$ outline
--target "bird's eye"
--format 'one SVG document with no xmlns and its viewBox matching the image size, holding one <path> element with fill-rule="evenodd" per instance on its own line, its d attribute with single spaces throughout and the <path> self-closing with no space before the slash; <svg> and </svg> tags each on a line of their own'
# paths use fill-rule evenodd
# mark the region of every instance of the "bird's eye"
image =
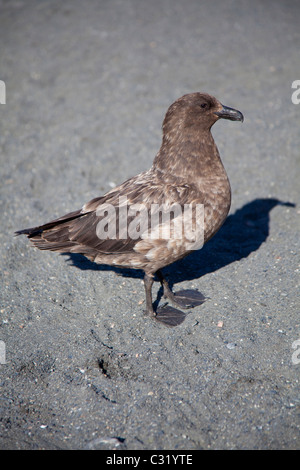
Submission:
<svg viewBox="0 0 300 470">
<path fill-rule="evenodd" d="M 201 108 L 207 108 L 208 104 L 207 106 L 207 103 L 202 103 L 201 106 Z"/>
</svg>

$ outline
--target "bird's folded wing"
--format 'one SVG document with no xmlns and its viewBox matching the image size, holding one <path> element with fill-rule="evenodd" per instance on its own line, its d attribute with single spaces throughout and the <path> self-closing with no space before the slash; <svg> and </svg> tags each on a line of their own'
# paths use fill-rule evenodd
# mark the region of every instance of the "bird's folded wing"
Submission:
<svg viewBox="0 0 300 470">
<path fill-rule="evenodd" d="M 163 215 L 155 217 L 157 210 L 163 212 L 165 207 L 183 208 L 184 204 L 192 202 L 200 194 L 190 185 L 183 185 L 171 183 L 162 185 L 161 181 L 153 179 L 153 175 L 145 173 L 136 178 L 132 178 L 103 196 L 94 199 L 85 204 L 81 210 L 70 213 L 60 218 L 38 227 L 22 230 L 18 233 L 25 233 L 38 248 L 53 251 L 82 253 L 92 259 L 99 253 L 107 254 L 132 252 L 137 242 L 148 237 L 150 226 L 154 234 L 162 233 L 156 228 L 161 222 Z M 171 219 L 178 216 L 175 209 L 170 215 Z"/>
</svg>

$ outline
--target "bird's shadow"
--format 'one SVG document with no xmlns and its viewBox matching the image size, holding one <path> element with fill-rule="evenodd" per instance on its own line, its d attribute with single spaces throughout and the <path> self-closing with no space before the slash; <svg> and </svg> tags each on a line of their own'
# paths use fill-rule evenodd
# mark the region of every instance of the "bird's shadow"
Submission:
<svg viewBox="0 0 300 470">
<path fill-rule="evenodd" d="M 262 243 L 265 242 L 269 235 L 270 225 L 270 212 L 276 205 L 291 207 L 295 207 L 295 204 L 290 202 L 284 202 L 274 198 L 260 198 L 248 203 L 234 213 L 228 216 L 224 224 L 217 234 L 201 249 L 193 252 L 184 259 L 174 263 L 164 269 L 164 274 L 166 274 L 171 288 L 176 283 L 184 281 L 197 279 L 206 274 L 215 272 L 223 267 L 247 257 L 251 253 L 259 249 Z M 62 255 L 68 255 L 73 265 L 82 270 L 113 271 L 122 276 L 142 279 L 144 274 L 143 272 L 139 270 L 118 268 L 106 265 L 100 265 L 92 262 L 80 254 L 64 253 Z M 159 290 L 155 304 L 158 304 L 163 292 Z"/>
</svg>

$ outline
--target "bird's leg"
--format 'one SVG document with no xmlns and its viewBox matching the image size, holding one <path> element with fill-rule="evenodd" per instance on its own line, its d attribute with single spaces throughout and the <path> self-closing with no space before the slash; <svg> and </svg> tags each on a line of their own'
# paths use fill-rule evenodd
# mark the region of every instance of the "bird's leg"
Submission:
<svg viewBox="0 0 300 470">
<path fill-rule="evenodd" d="M 183 290 L 176 293 L 172 292 L 167 281 L 159 269 L 156 273 L 160 281 L 163 288 L 164 296 L 173 304 L 182 308 L 192 308 L 203 303 L 206 299 L 201 293 L 196 290 Z"/>
<path fill-rule="evenodd" d="M 152 299 L 152 286 L 154 281 L 153 276 L 145 273 L 144 279 L 144 283 L 146 298 L 146 314 L 158 321 L 168 326 L 176 326 L 183 322 L 185 318 L 185 314 L 181 311 L 174 308 L 168 305 L 160 308 L 155 312 L 153 308 Z"/>
<path fill-rule="evenodd" d="M 160 270 L 159 269 L 156 273 L 157 276 L 163 288 L 163 292 L 164 296 L 165 297 L 171 301 L 172 303 L 176 303 L 175 295 L 170 288 L 168 283 L 167 281 Z"/>
<path fill-rule="evenodd" d="M 144 283 L 146 298 L 146 314 L 152 317 L 155 317 L 156 315 L 153 308 L 152 299 L 152 286 L 154 281 L 153 276 L 145 274 L 144 277 Z"/>
</svg>

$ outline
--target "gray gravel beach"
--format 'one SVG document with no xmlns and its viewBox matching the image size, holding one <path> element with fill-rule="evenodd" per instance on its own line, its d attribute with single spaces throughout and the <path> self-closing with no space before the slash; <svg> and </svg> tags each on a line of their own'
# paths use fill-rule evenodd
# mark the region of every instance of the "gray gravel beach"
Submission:
<svg viewBox="0 0 300 470">
<path fill-rule="evenodd" d="M 6 104 L 0 104 L 1 211 L 0 400 L 0 449 L 109 449 L 113 450 L 200 449 L 297 449 L 300 445 L 300 387 L 299 251 L 300 105 L 292 102 L 292 83 L 300 78 L 299 1 L 268 1 L 126 0 L 46 1 L 0 0 L 0 79 L 6 84 Z M 161 124 L 168 106 L 180 96 L 195 91 L 209 92 L 225 105 L 239 109 L 245 116 L 244 124 L 221 120 L 211 129 L 232 185 L 232 206 L 225 225 L 203 249 L 163 270 L 175 290 L 196 288 L 208 298 L 204 304 L 189 311 L 184 323 L 170 329 L 143 315 L 144 291 L 141 272 L 96 265 L 79 255 L 42 252 L 32 247 L 26 237 L 14 237 L 14 231 L 44 223 L 72 211 L 150 166 L 161 142 Z M 154 298 L 162 296 L 158 281 L 153 288 Z"/>
</svg>

